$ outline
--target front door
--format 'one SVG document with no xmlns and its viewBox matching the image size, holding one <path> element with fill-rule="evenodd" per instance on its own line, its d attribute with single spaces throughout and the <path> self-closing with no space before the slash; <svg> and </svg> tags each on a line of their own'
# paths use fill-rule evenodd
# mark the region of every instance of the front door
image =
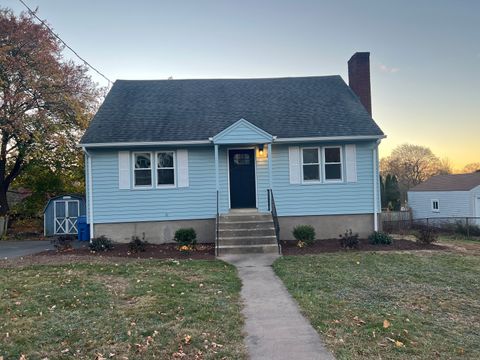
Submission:
<svg viewBox="0 0 480 360">
<path fill-rule="evenodd" d="M 229 151 L 229 164 L 230 186 L 230 196 L 231 208 L 255 208 L 256 206 L 255 164 L 254 151 L 253 149 L 238 149 Z"/>
<path fill-rule="evenodd" d="M 79 214 L 79 202 L 76 200 L 67 201 L 69 200 L 58 200 L 54 202 L 55 226 L 55 234 L 78 234 L 77 225 L 77 221 Z"/>
</svg>

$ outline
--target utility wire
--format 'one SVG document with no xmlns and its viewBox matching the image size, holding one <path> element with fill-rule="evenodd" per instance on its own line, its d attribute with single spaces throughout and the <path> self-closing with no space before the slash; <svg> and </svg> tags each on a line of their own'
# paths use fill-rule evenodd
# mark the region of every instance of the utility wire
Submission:
<svg viewBox="0 0 480 360">
<path fill-rule="evenodd" d="M 113 82 L 106 76 L 83 58 L 73 49 L 57 34 L 41 19 L 37 16 L 36 12 L 31 9 L 23 0 L 19 0 L 19 2 L 23 4 L 28 10 L 29 13 L 33 16 L 54 36 L 67 48 L 78 58 L 87 66 L 93 70 L 98 74 L 108 81 L 108 82 L 109 88 Z"/>
</svg>

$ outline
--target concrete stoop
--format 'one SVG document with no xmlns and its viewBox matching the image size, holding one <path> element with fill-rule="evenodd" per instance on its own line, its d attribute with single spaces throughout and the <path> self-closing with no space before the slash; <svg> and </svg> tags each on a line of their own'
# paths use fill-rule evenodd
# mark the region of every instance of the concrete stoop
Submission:
<svg viewBox="0 0 480 360">
<path fill-rule="evenodd" d="M 236 254 L 255 253 L 263 253 L 278 254 L 280 249 L 278 248 L 273 219 L 271 213 L 259 213 L 255 211 L 250 211 L 246 212 L 233 212 L 225 215 L 221 215 L 219 219 L 219 242 L 218 255 Z"/>
</svg>

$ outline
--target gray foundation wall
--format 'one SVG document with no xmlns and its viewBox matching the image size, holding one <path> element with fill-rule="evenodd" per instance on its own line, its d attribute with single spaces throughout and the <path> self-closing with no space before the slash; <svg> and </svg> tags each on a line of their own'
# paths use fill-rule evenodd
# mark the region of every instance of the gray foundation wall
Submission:
<svg viewBox="0 0 480 360">
<path fill-rule="evenodd" d="M 195 229 L 197 236 L 197 242 L 202 243 L 213 243 L 215 240 L 215 219 L 208 219 L 206 220 L 187 220 L 167 221 L 145 222 L 98 224 L 94 224 L 94 233 L 95 237 L 103 235 L 116 242 L 123 243 L 127 243 L 131 241 L 132 237 L 136 235 L 141 238 L 145 232 L 145 240 L 154 244 L 159 244 L 173 242 L 174 234 L 177 229 L 191 227 Z"/>
<path fill-rule="evenodd" d="M 281 240 L 295 240 L 292 233 L 295 226 L 300 225 L 312 225 L 315 229 L 317 239 L 324 239 L 339 238 L 339 234 L 343 233 L 348 229 L 352 229 L 353 232 L 359 234 L 360 238 L 366 238 L 374 231 L 373 214 L 353 214 L 351 215 L 332 215 L 310 216 L 279 217 L 280 231 L 280 236 Z"/>
<path fill-rule="evenodd" d="M 174 233 L 178 229 L 182 228 L 193 227 L 197 234 L 197 241 L 200 243 L 213 243 L 215 240 L 215 219 L 209 219 L 205 220 L 187 220 L 121 223 L 99 224 L 94 224 L 94 234 L 96 237 L 104 235 L 116 242 L 123 243 L 128 243 L 134 235 L 141 238 L 145 232 L 145 240 L 154 244 L 159 244 L 173 242 Z M 298 225 L 312 225 L 315 229 L 317 239 L 321 239 L 338 238 L 340 233 L 346 232 L 344 231 L 351 228 L 354 233 L 359 233 L 361 238 L 366 238 L 372 233 L 374 228 L 373 221 L 373 214 L 353 214 L 351 215 L 331 215 L 279 217 L 280 231 L 280 236 L 281 240 L 295 240 L 292 234 L 294 227 Z M 379 226 L 381 229 L 381 223 L 379 217 Z"/>
</svg>

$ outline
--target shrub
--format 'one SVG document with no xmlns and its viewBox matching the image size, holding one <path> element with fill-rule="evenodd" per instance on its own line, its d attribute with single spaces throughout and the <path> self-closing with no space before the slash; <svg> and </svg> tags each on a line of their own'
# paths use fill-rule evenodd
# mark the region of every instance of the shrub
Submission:
<svg viewBox="0 0 480 360">
<path fill-rule="evenodd" d="M 480 227 L 476 225 L 468 225 L 464 224 L 461 222 L 456 222 L 455 227 L 455 232 L 462 235 L 467 236 L 480 236 Z"/>
<path fill-rule="evenodd" d="M 181 246 L 192 246 L 196 245 L 196 233 L 194 229 L 192 228 L 180 228 L 182 229 L 178 229 L 175 233 L 174 240 L 175 241 Z"/>
<path fill-rule="evenodd" d="M 354 234 L 353 235 L 352 229 L 348 229 L 350 230 L 346 230 L 344 234 L 339 235 L 340 239 L 340 243 L 343 249 L 344 248 L 348 248 L 350 249 L 354 248 L 358 248 L 359 242 L 358 236 L 359 237 L 358 233 Z"/>
<path fill-rule="evenodd" d="M 415 230 L 414 235 L 419 243 L 426 244 L 430 244 L 436 241 L 437 241 L 437 239 L 438 235 L 436 231 L 433 227 L 425 226 L 420 226 L 422 227 L 417 227 L 416 232 Z"/>
<path fill-rule="evenodd" d="M 292 233 L 295 238 L 298 242 L 297 246 L 302 247 L 306 245 L 310 245 L 314 242 L 315 238 L 315 229 L 310 225 L 297 225 L 294 229 Z"/>
<path fill-rule="evenodd" d="M 129 242 L 128 247 L 129 245 L 129 250 L 134 253 L 143 252 L 147 251 L 146 250 L 146 245 L 149 243 L 143 239 L 145 239 L 145 234 L 144 232 L 141 240 L 138 236 L 132 236 L 132 240 Z"/>
<path fill-rule="evenodd" d="M 92 239 L 89 245 L 90 250 L 94 252 L 108 251 L 109 250 L 113 249 L 113 245 L 112 241 L 105 236 L 102 235 L 102 236 Z"/>
<path fill-rule="evenodd" d="M 51 242 L 57 251 L 57 252 L 61 252 L 68 251 L 72 249 L 73 249 L 72 242 L 74 241 L 75 237 L 71 235 L 62 235 L 52 240 L 51 241 Z"/>
<path fill-rule="evenodd" d="M 391 236 L 386 233 L 375 231 L 368 237 L 370 244 L 377 245 L 388 245 L 392 244 L 393 240 Z"/>
</svg>

